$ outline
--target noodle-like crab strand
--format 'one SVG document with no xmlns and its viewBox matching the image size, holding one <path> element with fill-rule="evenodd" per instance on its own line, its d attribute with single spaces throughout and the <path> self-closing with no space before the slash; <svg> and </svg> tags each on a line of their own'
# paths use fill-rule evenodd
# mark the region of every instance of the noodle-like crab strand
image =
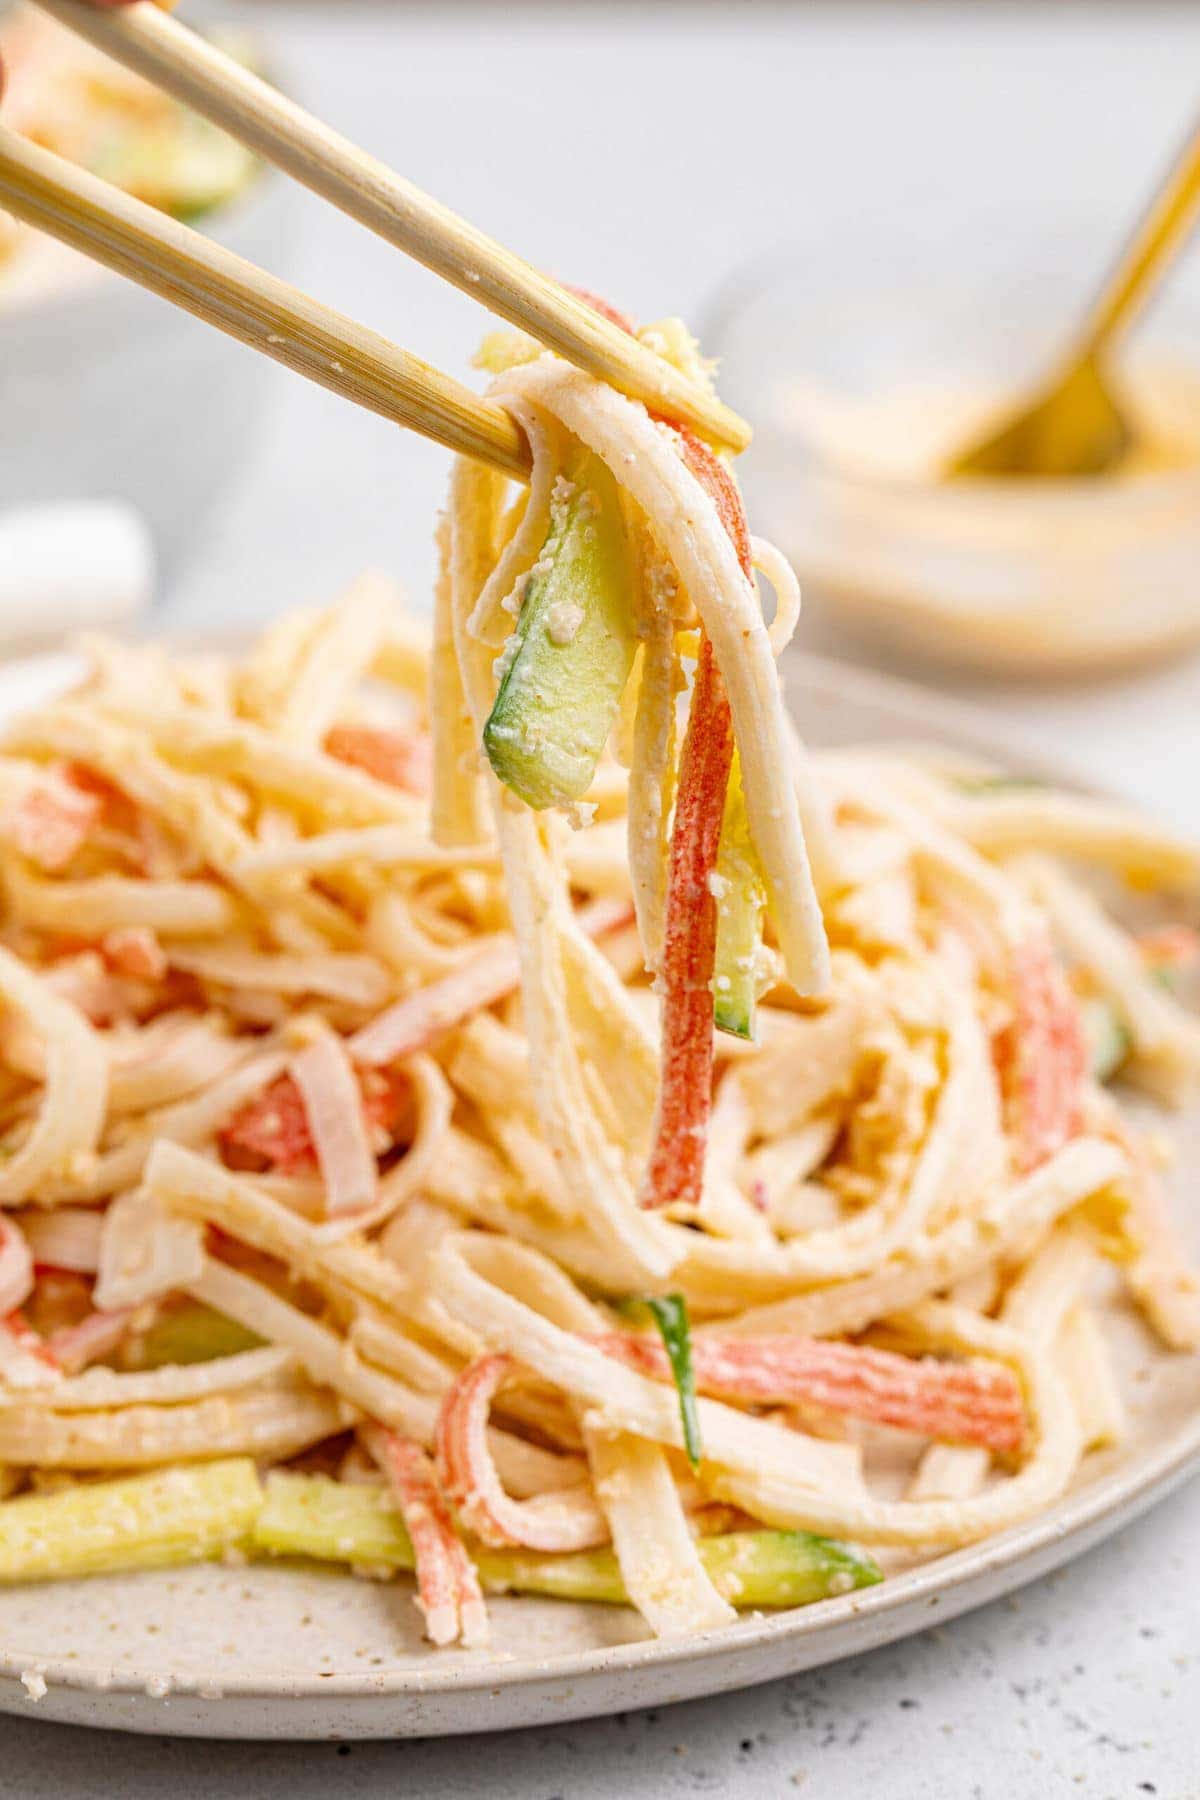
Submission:
<svg viewBox="0 0 1200 1800">
<path fill-rule="evenodd" d="M 129 1306 L 108 1311 L 93 1310 L 77 1323 L 52 1332 L 45 1341 L 44 1348 L 66 1374 L 75 1374 L 118 1350 L 128 1334 L 137 1309 Z"/>
<path fill-rule="evenodd" d="M 457 1532 L 444 1499 L 432 1461 L 418 1443 L 377 1426 L 363 1433 L 368 1448 L 388 1479 L 413 1546 L 417 1581 L 417 1603 L 426 1622 L 426 1636 L 439 1647 L 459 1641 L 469 1647 L 486 1644 L 488 1633 L 486 1608 L 477 1573 Z"/>
<path fill-rule="evenodd" d="M 919 1360 L 863 1346 L 799 1337 L 743 1338 L 698 1335 L 692 1344 L 697 1387 L 704 1394 L 742 1404 L 765 1405 L 809 1404 L 946 1441 L 981 1444 L 998 1453 L 1020 1450 L 1026 1428 L 1021 1388 L 1012 1370 L 998 1363 Z M 647 1336 L 615 1332 L 599 1340 L 600 1347 L 630 1368 L 668 1382 L 672 1375 L 661 1343 Z"/>
<path fill-rule="evenodd" d="M 261 1159 L 284 1175 L 317 1168 L 318 1154 L 305 1097 L 292 1072 L 276 1077 L 265 1089 L 240 1108 L 221 1128 L 218 1139 L 226 1153 L 235 1157 L 242 1154 Z M 361 1103 L 367 1125 L 390 1140 L 404 1114 L 409 1098 L 409 1086 L 402 1072 L 364 1071 L 360 1077 Z"/>
<path fill-rule="evenodd" d="M 587 1549 L 609 1541 L 608 1523 L 588 1488 L 580 1487 L 539 1495 L 524 1501 L 515 1500 L 504 1490 L 488 1444 L 487 1425 L 492 1402 L 501 1389 L 520 1374 L 520 1365 L 503 1353 L 481 1357 L 462 1372 L 444 1398 L 438 1420 L 436 1446 L 438 1471 L 443 1487 L 466 1526 L 485 1543 L 494 1546 L 517 1545 L 549 1553 Z"/>
<path fill-rule="evenodd" d="M 14 808 L 10 826 L 12 840 L 19 853 L 48 873 L 56 873 L 67 866 L 86 842 L 100 821 L 103 810 L 102 798 L 77 784 L 68 772 L 54 771 L 31 784 Z"/>
<path fill-rule="evenodd" d="M 520 960 L 515 938 L 507 933 L 494 938 L 455 970 L 398 1001 L 351 1037 L 347 1046 L 356 1062 L 365 1067 L 381 1067 L 429 1046 L 455 1026 L 514 992 L 520 980 Z M 633 915 L 630 905 L 625 900 L 600 898 L 579 909 L 578 922 L 588 934 L 599 938 L 626 925 Z"/>
<path fill-rule="evenodd" d="M 731 709 L 710 639 L 703 632 L 687 730 L 680 763 L 675 819 L 671 839 L 662 964 L 663 1020 L 662 1073 L 654 1140 L 641 1195 L 642 1205 L 656 1208 L 675 1203 L 700 1204 L 712 1086 L 713 1020 L 712 982 L 716 949 L 717 907 L 711 888 L 734 749 Z M 714 502 L 747 579 L 752 579 L 750 539 L 740 497 L 729 473 L 689 432 L 678 431 L 683 459 Z"/>
<path fill-rule="evenodd" d="M 6 1347 L 34 1360 L 46 1369 L 61 1374 L 61 1365 L 47 1341 L 32 1327 L 20 1308 L 13 1310 L 0 1320 L 0 1330 L 6 1342 Z"/>
<path fill-rule="evenodd" d="M 1013 1018 L 996 1039 L 994 1051 L 1016 1147 L 1016 1162 L 1021 1173 L 1036 1169 L 1081 1130 L 1088 1051 L 1079 1010 L 1046 935 L 1032 935 L 1017 945 L 1010 960 Z"/>
<path fill-rule="evenodd" d="M 335 725 L 326 735 L 324 748 L 333 758 L 360 769 L 385 784 L 420 796 L 428 793 L 432 777 L 432 748 L 428 734 L 421 732 L 402 732 L 368 725 Z"/>
<path fill-rule="evenodd" d="M 34 1284 L 34 1266 L 31 1252 L 23 1233 L 15 1222 L 0 1213 L 0 1319 L 18 1310 L 28 1296 Z"/>
</svg>

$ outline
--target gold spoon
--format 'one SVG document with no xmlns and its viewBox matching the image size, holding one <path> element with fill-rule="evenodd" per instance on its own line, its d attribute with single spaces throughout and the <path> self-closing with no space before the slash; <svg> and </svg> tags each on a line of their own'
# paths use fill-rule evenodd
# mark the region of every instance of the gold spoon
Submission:
<svg viewBox="0 0 1200 1800">
<path fill-rule="evenodd" d="M 944 477 L 1059 477 L 1100 475 L 1108 471 L 1129 449 L 1133 434 L 1127 417 L 1108 388 L 1104 367 L 1105 353 L 1146 299 L 1189 233 L 1200 199 L 1200 128 L 1197 124 L 1090 310 L 1065 361 L 1047 382 L 944 466 Z"/>
</svg>

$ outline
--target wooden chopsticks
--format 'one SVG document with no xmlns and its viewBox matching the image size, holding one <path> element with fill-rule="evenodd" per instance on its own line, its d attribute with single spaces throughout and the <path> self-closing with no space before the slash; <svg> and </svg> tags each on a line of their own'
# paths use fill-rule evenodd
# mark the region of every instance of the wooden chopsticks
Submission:
<svg viewBox="0 0 1200 1800">
<path fill-rule="evenodd" d="M 717 445 L 740 450 L 750 441 L 749 427 L 733 412 L 582 301 L 310 115 L 270 85 L 147 0 L 115 10 L 98 10 L 74 0 L 37 0 L 41 8 L 122 63 L 211 119 L 242 143 L 577 366 L 642 401 L 654 411 L 687 424 Z"/>
<path fill-rule="evenodd" d="M 508 413 L 369 329 L 323 305 L 200 234 L 0 126 L 0 206 L 338 394 L 460 452 L 491 462 L 519 479 L 528 475 L 531 458 L 522 432 Z"/>
</svg>

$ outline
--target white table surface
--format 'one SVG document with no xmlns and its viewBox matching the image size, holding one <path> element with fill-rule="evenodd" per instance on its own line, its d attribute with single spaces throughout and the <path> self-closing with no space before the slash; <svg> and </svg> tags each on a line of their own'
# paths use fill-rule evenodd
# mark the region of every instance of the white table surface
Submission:
<svg viewBox="0 0 1200 1800">
<path fill-rule="evenodd" d="M 861 219 L 864 235 L 877 208 L 961 211 L 970 180 L 979 214 L 1009 229 L 1024 198 L 1046 208 L 1056 187 L 1079 212 L 1119 224 L 1196 103 L 1200 8 L 1143 5 L 617 6 L 356 4 L 261 5 L 292 86 L 326 116 L 533 259 L 648 316 L 673 309 L 698 318 L 722 279 L 745 257 Z M 718 1793 L 842 1800 L 887 1793 L 889 1800 L 1038 1800 L 1047 1795 L 1200 1797 L 1200 1486 L 1193 1485 L 1108 1545 L 1026 1593 L 895 1648 L 744 1694 L 606 1721 L 460 1744 L 276 1747 L 197 1745 L 95 1736 L 36 1722 L 0 1720 L 0 1791 L 28 1800 L 167 1800 L 309 1800 L 400 1792 L 443 1800 L 484 1792 L 503 1800 Z M 429 529 L 446 471 L 441 454 L 280 372 L 239 479 L 172 576 L 168 616 L 177 622 L 224 624 L 330 594 L 368 560 L 399 573 L 422 598 L 430 577 Z M 1081 690 L 962 687 L 1007 720 L 1200 830 L 1195 751 L 1200 662 Z M 288 274 L 448 369 L 462 367 L 479 332 L 475 308 L 305 195 L 293 201 L 297 234 Z"/>
</svg>

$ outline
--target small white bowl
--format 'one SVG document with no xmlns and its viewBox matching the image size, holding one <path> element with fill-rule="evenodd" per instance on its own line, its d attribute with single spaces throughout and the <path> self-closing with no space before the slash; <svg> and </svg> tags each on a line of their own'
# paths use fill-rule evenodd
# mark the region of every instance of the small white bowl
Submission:
<svg viewBox="0 0 1200 1800">
<path fill-rule="evenodd" d="M 1047 367 L 1083 308 L 1105 254 L 1105 231 L 1061 223 L 1051 238 L 1032 241 L 1018 227 L 987 242 L 976 227 L 929 245 L 873 226 L 854 243 L 820 243 L 745 271 L 731 284 L 705 335 L 705 348 L 720 356 L 722 396 L 756 424 L 744 476 L 755 515 L 793 560 L 809 597 L 840 625 L 891 656 L 1024 675 L 1095 674 L 1200 642 L 1200 303 L 1182 268 L 1113 366 L 1116 376 L 1170 370 L 1168 399 L 1186 414 L 1187 453 L 1174 466 L 1153 467 L 1089 481 L 938 480 L 935 456 L 971 433 L 964 421 L 986 417 L 990 395 L 1013 399 Z"/>
<path fill-rule="evenodd" d="M 262 358 L 171 304 L 46 239 L 23 247 L 9 274 L 0 280 L 0 499 L 5 505 L 114 498 L 133 503 L 150 523 L 161 560 L 174 563 L 204 511 L 237 468 L 260 415 Z M 239 254 L 278 272 L 286 235 L 287 210 L 280 181 L 261 171 L 244 193 L 203 223 L 206 231 Z"/>
</svg>

